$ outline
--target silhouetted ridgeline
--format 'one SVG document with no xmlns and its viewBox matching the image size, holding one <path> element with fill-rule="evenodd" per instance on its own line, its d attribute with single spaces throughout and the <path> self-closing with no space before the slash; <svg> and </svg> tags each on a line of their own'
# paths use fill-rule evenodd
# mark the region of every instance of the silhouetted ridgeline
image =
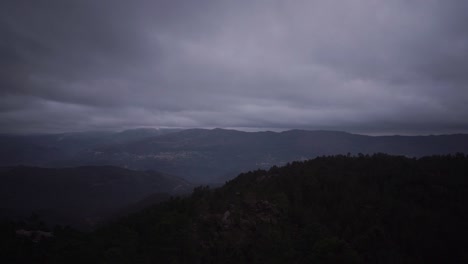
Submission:
<svg viewBox="0 0 468 264">
<path fill-rule="evenodd" d="M 285 166 L 243 173 L 219 189 L 197 187 L 191 197 L 172 199 L 106 225 L 91 233 L 82 233 L 67 229 L 55 229 L 53 237 L 36 243 L 15 235 L 14 230 L 28 226 L 17 224 L 2 224 L 2 245 L 3 263 L 10 263 L 20 259 L 26 263 L 36 263 L 43 261 L 50 263 L 293 263 L 468 263 L 468 158 L 464 154 L 425 157 L 417 159 L 379 154 L 373 156 L 361 155 L 354 157 L 341 156 L 321 157 L 307 161 L 291 163 Z"/>
</svg>

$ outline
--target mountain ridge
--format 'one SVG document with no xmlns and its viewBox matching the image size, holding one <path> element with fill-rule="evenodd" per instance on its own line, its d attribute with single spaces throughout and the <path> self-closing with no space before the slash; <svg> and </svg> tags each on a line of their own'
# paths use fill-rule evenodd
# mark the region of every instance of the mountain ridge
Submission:
<svg viewBox="0 0 468 264">
<path fill-rule="evenodd" d="M 134 168 L 145 168 L 153 166 L 160 170 L 177 174 L 181 174 L 183 168 L 194 173 L 189 176 L 192 181 L 206 183 L 217 181 L 222 182 L 242 171 L 258 168 L 265 168 L 275 165 L 282 165 L 292 161 L 313 158 L 321 155 L 386 153 L 414 157 L 435 154 L 445 154 L 461 152 L 468 153 L 468 135 L 464 134 L 447 135 L 411 136 L 368 136 L 339 131 L 324 131 L 292 130 L 280 132 L 249 132 L 219 129 L 190 129 L 169 134 L 96 149 L 100 155 L 89 155 L 90 160 L 94 158 L 125 165 Z M 223 164 L 224 168 L 216 167 L 216 164 Z"/>
<path fill-rule="evenodd" d="M 207 129 L 198 128 L 178 131 L 164 130 L 168 133 L 153 135 L 153 130 L 126 131 L 133 136 L 106 138 L 89 136 L 89 140 L 78 135 L 77 141 L 57 141 L 58 137 L 52 137 L 54 140 L 32 137 L 25 137 L 25 142 L 16 144 L 14 140 L 0 139 L 6 147 L 0 151 L 0 161 L 5 165 L 19 164 L 52 167 L 73 167 L 85 165 L 110 165 L 139 170 L 151 169 L 175 175 L 183 175 L 187 181 L 202 184 L 221 184 L 243 171 L 286 164 L 291 161 L 308 159 L 323 155 L 384 153 L 414 157 L 436 154 L 468 153 L 468 134 L 412 136 L 397 135 L 391 136 L 368 136 L 341 131 L 319 130 L 303 130 L 297 129 L 278 132 L 269 131 L 249 132 L 223 128 Z"/>
</svg>

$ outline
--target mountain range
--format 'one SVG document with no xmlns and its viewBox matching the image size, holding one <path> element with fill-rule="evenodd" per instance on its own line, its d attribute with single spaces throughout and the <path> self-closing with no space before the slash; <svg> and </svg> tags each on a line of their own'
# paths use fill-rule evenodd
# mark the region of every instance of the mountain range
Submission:
<svg viewBox="0 0 468 264">
<path fill-rule="evenodd" d="M 468 153 L 468 134 L 416 136 L 368 136 L 336 131 L 322 131 L 292 130 L 281 132 L 247 132 L 223 129 L 147 130 L 132 130 L 115 133 L 78 133 L 36 136 L 2 136 L 0 139 L 7 147 L 0 152 L 0 160 L 5 165 L 68 166 L 99 165 L 111 165 L 140 170 L 151 169 L 179 176 L 190 182 L 202 184 L 221 184 L 243 171 L 261 168 L 268 168 L 274 165 L 284 165 L 289 162 L 307 159 L 325 155 L 346 154 L 363 154 L 384 153 L 414 157 L 437 154 L 441 155 L 460 152 Z"/>
</svg>

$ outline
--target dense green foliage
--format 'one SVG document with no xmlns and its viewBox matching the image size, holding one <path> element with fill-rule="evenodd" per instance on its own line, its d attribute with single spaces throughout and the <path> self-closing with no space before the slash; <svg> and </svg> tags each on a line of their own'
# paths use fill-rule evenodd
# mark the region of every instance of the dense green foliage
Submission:
<svg viewBox="0 0 468 264">
<path fill-rule="evenodd" d="M 3 263 L 91 263 L 468 263 L 468 158 L 462 154 L 415 159 L 379 154 L 372 155 L 320 157 L 309 161 L 292 163 L 280 168 L 274 167 L 267 171 L 259 170 L 242 174 L 219 189 L 212 190 L 206 187 L 197 187 L 190 198 L 175 198 L 103 226 L 91 233 L 82 233 L 66 228 L 56 228 L 53 238 L 36 243 L 14 235 L 15 224 L 2 224 L 2 243 Z"/>
</svg>

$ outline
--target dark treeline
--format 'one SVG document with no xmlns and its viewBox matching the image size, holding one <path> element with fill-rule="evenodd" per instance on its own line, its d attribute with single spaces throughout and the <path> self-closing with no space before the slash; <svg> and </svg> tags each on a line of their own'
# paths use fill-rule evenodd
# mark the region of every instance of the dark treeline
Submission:
<svg viewBox="0 0 468 264">
<path fill-rule="evenodd" d="M 468 157 L 463 154 L 414 158 L 377 154 L 371 155 L 319 157 L 308 161 L 291 163 L 283 167 L 273 167 L 267 171 L 259 170 L 241 174 L 217 190 L 199 186 L 189 198 L 174 198 L 102 226 L 92 232 L 87 233 L 61 227 L 48 230 L 35 218 L 22 223 L 2 222 L 1 263 L 468 263 Z M 53 231 L 53 237 L 35 241 L 15 233 L 18 229 Z"/>
</svg>

